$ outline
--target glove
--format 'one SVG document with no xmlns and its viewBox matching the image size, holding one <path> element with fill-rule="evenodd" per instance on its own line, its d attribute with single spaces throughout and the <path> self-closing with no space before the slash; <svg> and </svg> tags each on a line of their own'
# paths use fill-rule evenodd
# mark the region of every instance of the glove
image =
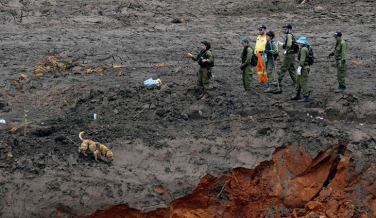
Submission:
<svg viewBox="0 0 376 218">
<path fill-rule="evenodd" d="M 297 70 L 297 75 L 301 75 L 301 68 L 303 67 L 299 66 Z"/>
</svg>

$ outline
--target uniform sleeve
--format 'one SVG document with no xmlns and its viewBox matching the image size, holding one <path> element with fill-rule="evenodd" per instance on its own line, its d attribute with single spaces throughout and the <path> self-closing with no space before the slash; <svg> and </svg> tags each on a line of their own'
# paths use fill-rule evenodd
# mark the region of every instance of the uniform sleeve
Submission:
<svg viewBox="0 0 376 218">
<path fill-rule="evenodd" d="M 287 41 L 286 50 L 289 50 L 292 46 L 292 36 L 293 35 L 289 34 L 287 36 Z"/>
<path fill-rule="evenodd" d="M 273 49 L 269 52 L 271 52 L 271 54 L 276 55 L 274 54 L 278 54 L 278 47 L 274 41 L 272 44 Z"/>
<path fill-rule="evenodd" d="M 300 67 L 303 67 L 305 63 L 306 57 L 307 57 L 309 52 L 307 48 L 305 47 L 301 49 L 301 54 L 299 64 Z"/>
<path fill-rule="evenodd" d="M 198 61 L 199 57 L 198 56 L 200 55 L 196 54 L 198 55 L 192 57 L 192 60 L 197 61 Z"/>
<path fill-rule="evenodd" d="M 341 44 L 341 61 L 344 63 L 346 60 L 346 55 L 347 45 L 345 41 L 342 41 Z"/>
<path fill-rule="evenodd" d="M 213 56 L 210 50 L 209 51 L 208 50 L 206 54 L 207 56 L 207 63 L 213 63 L 214 61 Z"/>
<path fill-rule="evenodd" d="M 251 62 L 252 57 L 254 54 L 253 53 L 253 49 L 252 48 L 248 48 L 247 51 L 247 58 L 243 64 L 245 66 L 250 64 Z"/>
</svg>

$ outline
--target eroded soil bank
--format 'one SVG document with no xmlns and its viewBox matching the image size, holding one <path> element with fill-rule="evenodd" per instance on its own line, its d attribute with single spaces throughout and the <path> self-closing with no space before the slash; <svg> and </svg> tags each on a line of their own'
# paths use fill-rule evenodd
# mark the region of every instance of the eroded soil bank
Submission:
<svg viewBox="0 0 376 218">
<path fill-rule="evenodd" d="M 224 217 L 236 212 L 243 213 L 245 217 L 270 216 L 305 216 L 313 212 L 319 215 L 333 213 L 333 217 L 373 216 L 374 207 L 374 176 L 376 121 L 374 44 L 375 12 L 372 1 L 316 1 L 313 5 L 300 6 L 280 1 L 146 1 L 28 1 L 2 0 L 0 5 L 1 39 L 0 119 L 8 121 L 0 126 L 0 217 L 60 217 L 87 216 L 115 205 L 127 205 L 128 213 L 148 217 L 148 213 L 178 217 L 210 214 Z M 283 82 L 284 90 L 281 95 L 265 95 L 265 84 L 258 84 L 255 77 L 253 95 L 249 97 L 244 96 L 238 62 L 241 51 L 239 40 L 246 35 L 255 40 L 259 24 L 264 24 L 271 30 L 279 31 L 284 23 L 291 23 L 296 37 L 305 36 L 313 47 L 317 58 L 309 77 L 309 85 L 312 91 L 310 102 L 301 104 L 289 100 L 294 91 L 287 76 Z M 198 65 L 184 56 L 188 52 L 198 52 L 199 43 L 204 39 L 211 42 L 216 63 L 210 99 L 196 100 L 200 93 L 195 84 Z M 348 91 L 344 94 L 329 93 L 329 87 L 336 88 L 334 67 L 329 68 L 326 58 L 334 43 L 332 33 L 341 30 L 349 44 L 348 63 Z M 85 137 L 108 145 L 114 153 L 113 163 L 94 161 L 92 156 L 85 157 L 77 153 L 79 131 L 85 131 Z M 142 82 L 149 78 L 160 78 L 164 84 L 160 87 L 144 87 Z M 262 199 L 254 214 L 247 215 L 240 207 L 251 209 L 256 199 Z M 27 112 L 27 136 L 23 133 L 24 107 Z M 95 112 L 98 119 L 92 120 Z"/>
<path fill-rule="evenodd" d="M 310 154 L 301 146 L 293 147 L 289 145 L 285 147 L 278 148 L 274 154 L 272 160 L 263 162 L 254 169 L 236 168 L 219 178 L 207 176 L 202 179 L 197 187 L 191 194 L 170 203 L 169 209 L 159 209 L 153 212 L 145 213 L 129 208 L 125 205 L 121 205 L 97 212 L 88 217 L 96 218 L 105 217 L 189 217 L 224 217 L 228 218 L 237 217 L 369 217 L 375 217 L 376 208 L 375 189 L 373 184 L 376 176 L 375 170 L 376 166 L 374 162 L 367 168 L 358 173 L 354 167 L 354 158 L 351 151 L 347 150 L 345 143 L 324 151 L 312 159 Z M 168 196 L 167 192 L 160 186 L 159 193 Z"/>
</svg>

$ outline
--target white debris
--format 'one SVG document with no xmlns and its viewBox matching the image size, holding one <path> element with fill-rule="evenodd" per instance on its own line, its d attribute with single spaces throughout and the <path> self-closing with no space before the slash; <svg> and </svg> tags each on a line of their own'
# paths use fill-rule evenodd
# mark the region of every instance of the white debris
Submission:
<svg viewBox="0 0 376 218">
<path fill-rule="evenodd" d="M 0 119 L 0 123 L 4 123 L 5 124 L 6 123 L 5 119 Z"/>
</svg>

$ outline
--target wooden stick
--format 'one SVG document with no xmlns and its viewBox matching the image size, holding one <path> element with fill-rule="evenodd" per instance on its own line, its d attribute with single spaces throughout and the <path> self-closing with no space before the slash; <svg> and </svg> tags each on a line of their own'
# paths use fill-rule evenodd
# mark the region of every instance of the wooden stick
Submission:
<svg viewBox="0 0 376 218">
<path fill-rule="evenodd" d="M 328 60 L 329 69 L 329 73 L 330 81 L 329 79 L 330 85 L 330 87 L 329 92 L 333 92 L 332 87 L 332 81 L 331 68 L 330 57 Z"/>
<path fill-rule="evenodd" d="M 222 187 L 221 191 L 220 192 L 217 196 L 217 198 L 219 198 L 223 191 L 225 187 L 230 180 L 229 180 L 227 181 L 226 181 Z"/>
<path fill-rule="evenodd" d="M 24 106 L 24 136 L 27 136 L 27 111 Z"/>
</svg>

